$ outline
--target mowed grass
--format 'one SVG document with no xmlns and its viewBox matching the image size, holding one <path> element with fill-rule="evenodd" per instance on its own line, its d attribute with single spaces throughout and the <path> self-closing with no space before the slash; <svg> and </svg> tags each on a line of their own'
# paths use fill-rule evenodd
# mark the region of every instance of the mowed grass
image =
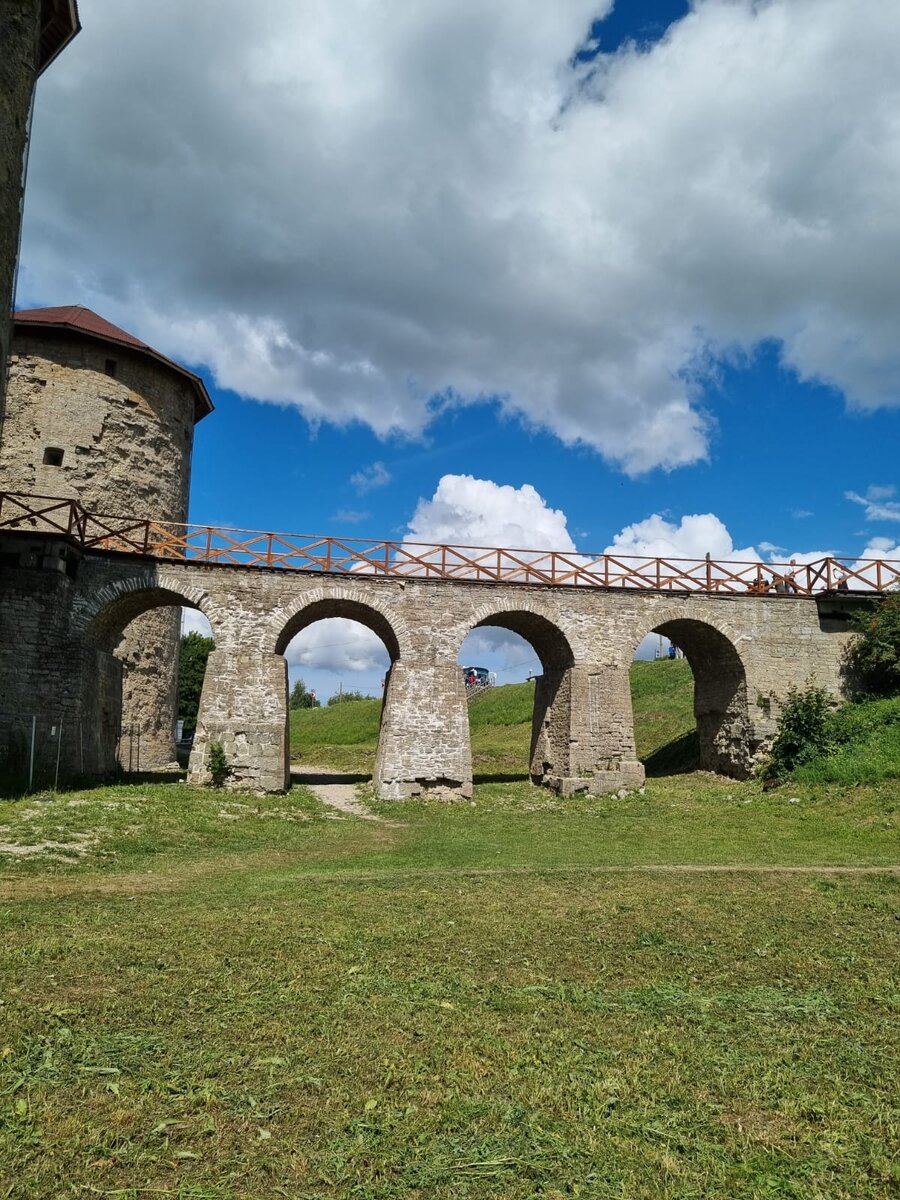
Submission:
<svg viewBox="0 0 900 1200">
<path fill-rule="evenodd" d="M 314 874 L 299 864 L 206 875 L 70 876 L 48 891 L 35 879 L 7 885 L 0 909 L 3 1022 L 0 1040 L 0 1192 L 4 1197 L 165 1196 L 227 1200 L 242 1197 L 482 1198 L 583 1197 L 887 1197 L 897 1182 L 897 878 L 726 874 L 450 873 Z"/>
<path fill-rule="evenodd" d="M 852 787 L 795 783 L 767 793 L 758 781 L 740 782 L 700 773 L 648 780 L 641 794 L 561 798 L 528 782 L 480 784 L 471 803 L 449 804 L 438 801 L 376 802 L 367 788 L 362 791 L 381 823 L 353 821 L 323 805 L 311 792 L 295 787 L 288 796 L 266 798 L 189 788 L 185 784 L 125 785 L 0 802 L 0 878 L 176 870 L 188 862 L 197 871 L 238 869 L 243 865 L 302 862 L 310 873 L 321 870 L 556 869 L 662 864 L 889 865 L 899 862 L 900 799 L 895 781 Z"/>
<path fill-rule="evenodd" d="M 799 1200 L 884 1199 L 900 1191 L 898 923 L 900 888 L 897 780 L 851 786 L 806 779 L 766 793 L 759 784 L 686 773 L 649 778 L 642 795 L 562 799 L 522 781 L 480 783 L 472 804 L 368 802 L 375 822 L 334 811 L 305 788 L 267 799 L 146 782 L 0 802 L 0 1199 L 163 1196 L 187 1200 L 267 1200 L 271 1197 L 379 1200 L 615 1200 L 786 1197 Z M 644 757 L 673 752 L 683 772 L 690 747 L 666 751 L 691 713 L 682 663 L 650 663 L 634 702 Z M 492 693 L 471 707 L 473 742 L 493 730 L 528 730 L 531 696 L 527 685 Z M 324 724 L 319 762 L 330 763 L 336 745 L 358 754 L 358 712 Z M 688 698 L 680 716 L 668 706 L 664 673 Z M 500 759 L 482 776 L 514 774 Z"/>
<path fill-rule="evenodd" d="M 693 678 L 686 660 L 634 662 L 631 673 L 632 695 L 638 756 L 647 763 L 649 772 L 659 774 L 695 768 L 697 752 L 693 711 Z M 317 709 L 298 710 L 291 713 L 291 747 L 294 760 L 354 772 L 373 772 L 381 712 L 381 699 L 350 702 Z M 477 778 L 500 780 L 527 777 L 534 694 L 534 684 L 524 683 L 493 688 L 474 698 L 469 707 L 474 772 Z"/>
</svg>

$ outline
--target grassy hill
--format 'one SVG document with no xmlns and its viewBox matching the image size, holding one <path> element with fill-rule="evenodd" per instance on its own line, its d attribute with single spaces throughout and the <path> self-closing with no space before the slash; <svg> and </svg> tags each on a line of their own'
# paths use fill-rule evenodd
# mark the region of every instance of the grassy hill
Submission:
<svg viewBox="0 0 900 1200">
<path fill-rule="evenodd" d="M 632 664 L 631 685 L 638 755 L 651 773 L 672 773 L 693 768 L 697 759 L 693 712 L 693 679 L 686 660 L 661 660 Z M 291 743 L 293 759 L 347 770 L 369 772 L 373 769 L 381 709 L 381 699 L 348 702 L 325 708 L 294 711 L 291 715 Z M 526 775 L 531 732 L 534 685 L 526 683 L 507 685 L 487 691 L 472 702 L 469 711 L 475 774 L 484 778 L 514 778 Z"/>
</svg>

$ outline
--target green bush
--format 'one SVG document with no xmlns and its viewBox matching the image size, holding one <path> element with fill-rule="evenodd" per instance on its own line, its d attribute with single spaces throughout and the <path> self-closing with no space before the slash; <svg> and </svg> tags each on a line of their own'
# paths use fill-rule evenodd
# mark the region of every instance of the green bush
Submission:
<svg viewBox="0 0 900 1200">
<path fill-rule="evenodd" d="M 213 788 L 221 788 L 224 784 L 230 770 L 222 744 L 217 741 L 209 742 L 207 767 Z"/>
<path fill-rule="evenodd" d="M 355 702 L 374 699 L 374 698 L 356 690 L 352 690 L 334 694 L 330 697 L 327 702 L 328 707 L 343 703 Z"/>
<path fill-rule="evenodd" d="M 828 753 L 830 745 L 828 722 L 830 700 L 827 691 L 810 682 L 802 690 L 791 686 L 782 705 L 777 724 L 777 732 L 763 774 L 770 778 L 780 778 L 796 768 Z"/>
<path fill-rule="evenodd" d="M 859 672 L 865 689 L 876 695 L 892 695 L 900 692 L 900 593 L 891 593 L 878 602 L 873 608 L 855 615 L 852 626 L 856 636 L 849 649 L 848 656 L 851 665 Z"/>
</svg>

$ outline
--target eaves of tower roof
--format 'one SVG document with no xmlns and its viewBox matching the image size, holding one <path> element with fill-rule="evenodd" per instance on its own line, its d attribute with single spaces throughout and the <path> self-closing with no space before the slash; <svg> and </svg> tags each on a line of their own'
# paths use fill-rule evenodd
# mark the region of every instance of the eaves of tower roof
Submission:
<svg viewBox="0 0 900 1200">
<path fill-rule="evenodd" d="M 195 423 L 213 411 L 213 406 L 205 385 L 199 376 L 155 350 L 146 343 L 108 321 L 84 306 L 61 306 L 17 311 L 13 316 L 15 329 L 24 332 L 35 330 L 63 330 L 88 337 L 107 344 L 123 347 L 150 358 L 186 379 L 192 386 L 195 397 Z"/>
<path fill-rule="evenodd" d="M 81 30 L 76 0 L 41 0 L 40 28 L 37 71 L 41 74 Z"/>
</svg>

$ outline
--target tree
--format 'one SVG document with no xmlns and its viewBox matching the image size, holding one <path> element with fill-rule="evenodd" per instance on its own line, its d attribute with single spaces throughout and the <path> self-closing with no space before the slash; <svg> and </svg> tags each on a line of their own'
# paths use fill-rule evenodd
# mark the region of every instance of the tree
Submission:
<svg viewBox="0 0 900 1200">
<path fill-rule="evenodd" d="M 850 661 L 859 673 L 865 689 L 874 693 L 891 695 L 900 691 L 900 592 L 887 594 L 875 607 L 854 615 L 852 626 L 856 636 L 850 647 L 848 654 Z"/>
<path fill-rule="evenodd" d="M 292 710 L 319 707 L 320 703 L 315 696 L 315 693 L 307 690 L 302 679 L 298 679 L 293 688 L 290 697 L 289 706 Z"/>
<path fill-rule="evenodd" d="M 209 655 L 214 647 L 213 639 L 193 631 L 181 637 L 178 678 L 178 716 L 184 723 L 184 733 L 194 732 L 196 726 L 201 692 Z"/>
</svg>

